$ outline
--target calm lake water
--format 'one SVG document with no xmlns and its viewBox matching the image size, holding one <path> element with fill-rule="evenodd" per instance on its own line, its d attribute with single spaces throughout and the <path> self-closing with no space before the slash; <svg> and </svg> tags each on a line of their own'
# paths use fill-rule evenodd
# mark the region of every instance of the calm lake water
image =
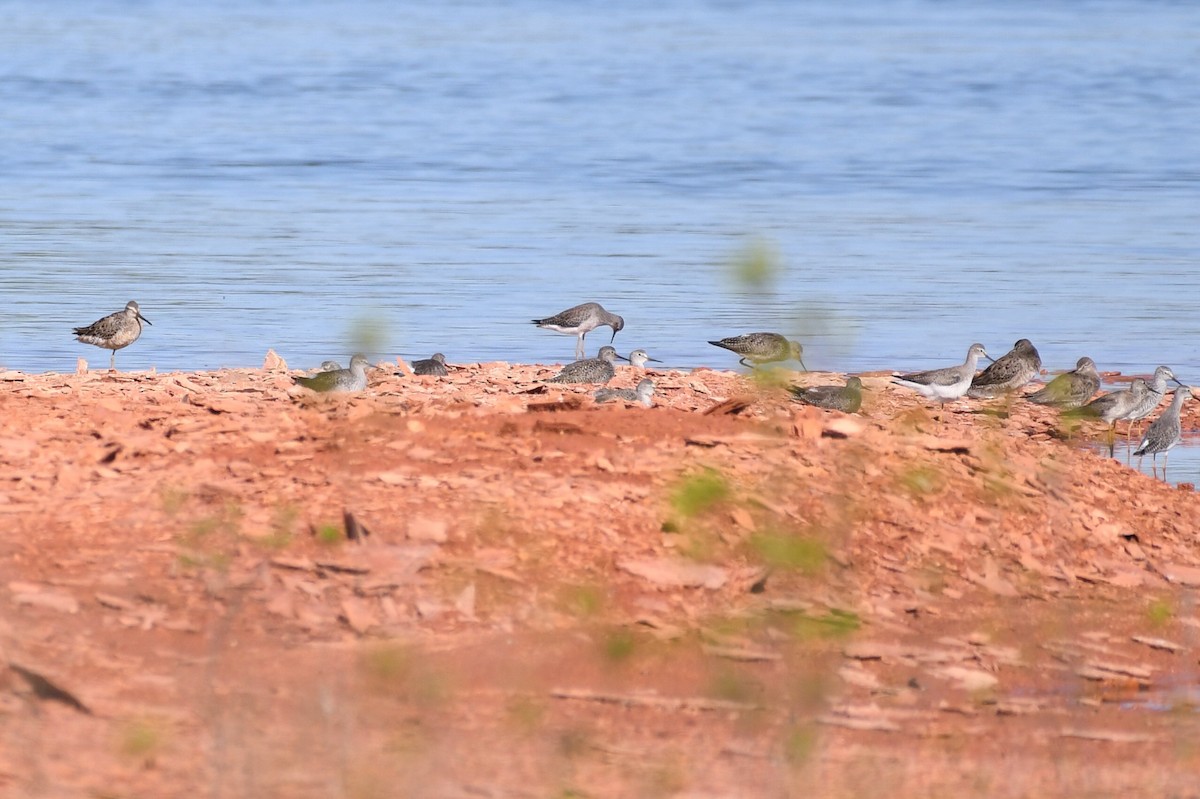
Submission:
<svg viewBox="0 0 1200 799">
<path fill-rule="evenodd" d="M 1184 381 L 1200 382 L 1196 343 L 1200 335 L 1200 15 L 1189 2 L 769 2 L 510 0 L 503 2 L 9 2 L 0 3 L 0 282 L 7 308 L 0 320 L 0 363 L 27 371 L 70 371 L 79 355 L 105 367 L 109 353 L 74 342 L 69 331 L 136 298 L 154 327 L 117 358 L 119 368 L 173 370 L 259 365 L 268 346 L 299 367 L 365 348 L 374 359 L 445 352 L 451 361 L 560 361 L 572 357 L 573 340 L 533 328 L 527 320 L 595 299 L 627 319 L 620 350 L 642 346 L 671 366 L 731 366 L 735 359 L 704 341 L 754 329 L 798 335 L 811 369 L 918 369 L 960 360 L 975 339 L 997 356 L 1022 336 L 1034 340 L 1048 368 L 1069 368 L 1085 353 L 1106 369 L 1143 372 L 1167 362 Z M 764 285 L 740 282 L 736 266 L 751 251 L 777 267 Z"/>
</svg>

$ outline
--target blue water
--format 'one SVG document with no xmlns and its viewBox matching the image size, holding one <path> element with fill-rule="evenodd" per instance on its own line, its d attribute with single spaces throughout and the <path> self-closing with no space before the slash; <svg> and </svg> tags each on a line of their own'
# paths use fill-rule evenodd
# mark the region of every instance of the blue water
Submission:
<svg viewBox="0 0 1200 799">
<path fill-rule="evenodd" d="M 752 330 L 779 330 L 801 338 L 809 367 L 835 370 L 916 369 L 960 360 L 973 340 L 1000 354 L 1021 336 L 1033 339 L 1049 368 L 1069 368 L 1085 353 L 1105 370 L 1142 371 L 1167 362 L 1184 381 L 1199 382 L 1200 292 L 1200 16 L 1188 2 L 857 1 L 853 3 L 529 0 L 462 2 L 6 2 L 0 5 L 0 344 L 0 363 L 27 371 L 68 371 L 80 355 L 103 367 L 109 353 L 74 342 L 69 330 L 136 299 L 155 326 L 117 358 L 119 368 L 174 370 L 259 365 L 268 346 L 299 367 L 366 348 L 374 359 L 445 352 L 451 361 L 562 361 L 574 343 L 527 322 L 590 299 L 626 316 L 620 349 L 643 347 L 672 366 L 732 365 L 734 359 L 704 340 Z M 762 285 L 740 281 L 736 266 L 751 251 L 776 267 Z"/>
</svg>

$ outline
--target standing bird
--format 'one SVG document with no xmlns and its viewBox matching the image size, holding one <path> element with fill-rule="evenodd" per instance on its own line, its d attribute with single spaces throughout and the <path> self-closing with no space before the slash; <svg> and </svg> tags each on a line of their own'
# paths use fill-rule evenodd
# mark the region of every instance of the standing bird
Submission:
<svg viewBox="0 0 1200 799">
<path fill-rule="evenodd" d="M 1146 454 L 1152 454 L 1153 460 L 1152 473 L 1156 466 L 1156 457 L 1159 452 L 1164 453 L 1164 462 L 1163 479 L 1165 479 L 1169 450 L 1178 444 L 1182 437 L 1180 414 L 1183 402 L 1193 396 L 1192 389 L 1187 386 L 1181 386 L 1175 389 L 1172 404 L 1148 428 L 1137 450 L 1132 453 L 1139 457 L 1139 470 L 1141 463 L 1140 459 Z"/>
<path fill-rule="evenodd" d="M 294 377 L 296 384 L 317 392 L 359 392 L 365 390 L 367 383 L 366 370 L 368 366 L 367 358 L 361 354 L 355 354 L 351 359 L 349 368 L 321 372 L 310 377 Z"/>
<path fill-rule="evenodd" d="M 943 404 L 948 401 L 957 400 L 965 395 L 971 384 L 979 358 L 988 357 L 983 344 L 975 343 L 969 348 L 966 360 L 960 365 L 916 373 L 897 375 L 893 376 L 893 384 L 911 388 L 927 398 L 937 400 Z"/>
<path fill-rule="evenodd" d="M 613 347 L 606 345 L 600 348 L 597 358 L 578 360 L 567 365 L 556 375 L 548 379 L 547 382 L 564 383 L 590 383 L 605 384 L 615 376 L 615 370 L 614 363 L 615 359 L 627 360 L 624 356 L 620 356 Z"/>
<path fill-rule="evenodd" d="M 1027 396 L 1028 400 L 1037 404 L 1050 405 L 1065 409 L 1079 408 L 1089 401 L 1099 388 L 1100 377 L 1095 364 L 1091 358 L 1085 356 L 1078 360 L 1075 369 L 1057 376 L 1041 389 Z"/>
<path fill-rule="evenodd" d="M 659 359 L 650 357 L 644 349 L 638 349 L 631 351 L 627 359 L 633 367 L 640 368 L 644 368 L 647 362 L 662 363 Z"/>
<path fill-rule="evenodd" d="M 624 321 L 621 316 L 608 312 L 599 303 L 589 302 L 568 309 L 550 317 L 532 320 L 533 324 L 541 328 L 565 334 L 577 336 L 576 359 L 583 359 L 585 352 L 584 339 L 587 333 L 601 326 L 610 326 L 613 331 L 611 342 L 615 340 L 615 335 L 623 329 Z"/>
<path fill-rule="evenodd" d="M 652 407 L 653 403 L 652 397 L 655 389 L 653 380 L 646 378 L 641 380 L 635 389 L 617 389 L 601 388 L 596 391 L 594 397 L 596 403 L 601 403 L 616 399 L 631 403 L 637 403 L 647 407 Z"/>
<path fill-rule="evenodd" d="M 1158 407 L 1166 393 L 1168 380 L 1182 386 L 1170 368 L 1161 364 L 1156 370 L 1152 378 L 1148 383 L 1148 392 L 1142 396 L 1141 401 L 1134 406 L 1124 418 L 1128 421 L 1127 438 L 1131 435 L 1132 424 L 1147 417 Z"/>
<path fill-rule="evenodd" d="M 975 398 L 993 398 L 1020 389 L 1040 373 L 1041 361 L 1038 351 L 1028 339 L 1019 339 L 1010 351 L 993 362 L 972 380 L 967 396 Z"/>
<path fill-rule="evenodd" d="M 131 344 L 139 338 L 142 332 L 142 323 L 152 324 L 140 314 L 138 303 L 130 299 L 123 310 L 109 315 L 85 327 L 74 328 L 73 333 L 80 342 L 94 345 L 112 350 L 110 362 L 110 371 L 115 371 L 115 352 Z"/>
<path fill-rule="evenodd" d="M 414 361 L 411 367 L 415 375 L 436 376 L 446 376 L 448 372 L 444 355 L 441 353 L 435 353 L 431 358 Z"/>
<path fill-rule="evenodd" d="M 1107 435 L 1109 445 L 1109 456 L 1112 457 L 1115 446 L 1115 428 L 1117 421 L 1128 418 L 1130 413 L 1144 400 L 1150 389 L 1145 379 L 1139 377 L 1134 379 L 1128 389 L 1108 393 L 1091 401 L 1077 410 L 1069 413 L 1082 417 L 1098 418 L 1110 425 Z"/>
<path fill-rule="evenodd" d="M 829 385 L 806 388 L 793 386 L 790 390 L 794 399 L 800 402 L 822 408 L 841 411 L 847 413 L 855 413 L 860 409 L 862 401 L 862 383 L 859 377 L 849 377 L 845 386 L 835 386 Z"/>
<path fill-rule="evenodd" d="M 716 341 L 708 341 L 712 345 L 729 350 L 740 356 L 739 363 L 745 366 L 756 366 L 768 363 L 792 360 L 799 362 L 804 371 L 808 371 L 802 360 L 803 348 L 799 342 L 789 340 L 779 333 L 758 332 L 729 337 Z"/>
</svg>

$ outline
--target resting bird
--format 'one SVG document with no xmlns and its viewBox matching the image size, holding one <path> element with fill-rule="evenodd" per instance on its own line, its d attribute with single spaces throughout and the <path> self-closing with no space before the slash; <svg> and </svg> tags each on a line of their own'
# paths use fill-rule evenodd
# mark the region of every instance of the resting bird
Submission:
<svg viewBox="0 0 1200 799">
<path fill-rule="evenodd" d="M 414 361 L 412 364 L 412 369 L 415 375 L 432 376 L 446 376 L 448 372 L 444 355 L 441 353 L 435 353 L 431 358 Z"/>
<path fill-rule="evenodd" d="M 1095 364 L 1091 358 L 1085 356 L 1079 359 L 1074 370 L 1057 376 L 1041 389 L 1025 397 L 1030 401 L 1038 404 L 1055 406 L 1063 409 L 1078 408 L 1088 402 L 1098 389 L 1100 384 L 1100 377 Z"/>
<path fill-rule="evenodd" d="M 361 392 L 367 387 L 367 380 L 366 371 L 368 364 L 367 358 L 361 354 L 355 354 L 351 359 L 349 368 L 321 372 L 310 377 L 297 376 L 293 379 L 298 385 L 317 392 Z"/>
<path fill-rule="evenodd" d="M 1013 349 L 993 362 L 972 380 L 967 396 L 974 398 L 993 398 L 1020 389 L 1040 373 L 1041 359 L 1036 349 L 1028 339 L 1020 339 L 1014 344 Z"/>
<path fill-rule="evenodd" d="M 844 387 L 830 385 L 805 388 L 792 386 L 790 390 L 794 399 L 800 402 L 822 408 L 841 411 L 847 413 L 855 413 L 860 409 L 862 401 L 862 383 L 859 377 L 849 377 Z"/>
<path fill-rule="evenodd" d="M 605 384 L 615 376 L 614 360 L 619 359 L 625 360 L 624 356 L 618 355 L 613 347 L 606 345 L 601 348 L 596 358 L 580 360 L 568 364 L 556 375 L 548 379 L 547 382 L 564 383 L 594 383 Z"/>
<path fill-rule="evenodd" d="M 653 380 L 647 378 L 640 381 L 635 389 L 617 389 L 601 388 L 596 391 L 594 397 L 597 404 L 617 399 L 632 403 L 637 403 L 650 408 L 653 403 L 652 397 L 655 389 Z"/>
<path fill-rule="evenodd" d="M 115 352 L 131 344 L 139 338 L 143 328 L 141 323 L 152 324 L 142 316 L 137 301 L 130 300 L 123 310 L 104 317 L 88 326 L 73 328 L 73 333 L 80 342 L 112 350 L 110 361 L 110 371 L 115 371 Z"/>
</svg>

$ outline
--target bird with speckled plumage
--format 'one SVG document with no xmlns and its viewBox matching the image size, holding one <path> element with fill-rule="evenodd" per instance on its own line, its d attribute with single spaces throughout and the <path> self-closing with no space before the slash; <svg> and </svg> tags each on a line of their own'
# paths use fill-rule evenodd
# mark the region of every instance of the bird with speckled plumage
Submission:
<svg viewBox="0 0 1200 799">
<path fill-rule="evenodd" d="M 144 324 L 153 324 L 140 314 L 139 304 L 131 299 L 123 310 L 106 316 L 90 325 L 73 329 L 73 333 L 80 342 L 112 350 L 110 361 L 110 371 L 115 371 L 115 352 L 135 342 L 141 335 Z"/>
</svg>

